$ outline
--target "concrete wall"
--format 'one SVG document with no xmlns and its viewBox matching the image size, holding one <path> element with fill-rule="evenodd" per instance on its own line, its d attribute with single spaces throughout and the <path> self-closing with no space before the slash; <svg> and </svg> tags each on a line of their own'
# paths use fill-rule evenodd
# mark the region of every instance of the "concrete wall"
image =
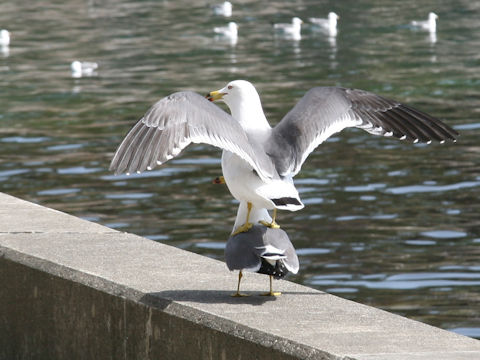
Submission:
<svg viewBox="0 0 480 360">
<path fill-rule="evenodd" d="M 236 285 L 237 274 L 229 272 L 223 263 L 130 234 L 122 233 L 0 193 L 0 359 L 302 359 L 361 359 L 365 360 L 480 359 L 480 341 L 439 329 L 373 308 L 349 301 L 286 281 L 275 282 L 276 288 L 284 293 L 278 298 L 255 296 L 268 288 L 268 277 L 256 274 L 246 274 L 242 289 L 255 295 L 246 298 L 234 298 L 230 296 Z"/>
</svg>

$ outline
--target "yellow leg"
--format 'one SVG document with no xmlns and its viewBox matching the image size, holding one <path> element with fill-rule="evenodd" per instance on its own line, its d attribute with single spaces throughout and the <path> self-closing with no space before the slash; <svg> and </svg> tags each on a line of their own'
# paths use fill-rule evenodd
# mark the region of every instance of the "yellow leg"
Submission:
<svg viewBox="0 0 480 360">
<path fill-rule="evenodd" d="M 275 221 L 277 213 L 277 209 L 275 208 L 274 207 L 273 213 L 272 220 L 270 223 L 266 221 L 259 221 L 261 224 L 270 228 L 277 229 L 281 227 Z"/>
<path fill-rule="evenodd" d="M 246 222 L 242 225 L 237 228 L 233 234 L 234 235 L 236 235 L 242 232 L 246 232 L 250 230 L 252 228 L 253 224 L 249 222 L 249 218 L 252 207 L 252 203 L 248 202 L 247 205 L 247 211 Z"/>
<path fill-rule="evenodd" d="M 270 291 L 266 293 L 260 294 L 263 296 L 277 296 L 281 295 L 281 292 L 275 292 L 274 293 L 272 284 L 273 280 L 273 276 L 270 275 L 269 277 L 270 279 Z"/>
<path fill-rule="evenodd" d="M 249 295 L 245 294 L 240 293 L 240 285 L 241 279 L 243 275 L 242 276 L 242 271 L 239 271 L 239 273 L 237 289 L 236 293 L 231 295 L 233 297 L 245 297 Z"/>
</svg>

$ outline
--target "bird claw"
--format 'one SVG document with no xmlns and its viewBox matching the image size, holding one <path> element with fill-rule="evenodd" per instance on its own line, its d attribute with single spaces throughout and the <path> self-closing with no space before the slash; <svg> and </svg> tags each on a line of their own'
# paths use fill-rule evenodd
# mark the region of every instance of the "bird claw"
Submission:
<svg viewBox="0 0 480 360">
<path fill-rule="evenodd" d="M 279 229 L 280 227 L 275 221 L 269 222 L 261 220 L 260 222 L 259 220 L 259 223 L 267 227 L 274 229 Z"/>
<path fill-rule="evenodd" d="M 272 291 L 268 292 L 260 294 L 262 296 L 272 296 L 274 297 L 279 296 L 283 293 L 279 292 L 275 292 Z"/>
<path fill-rule="evenodd" d="M 231 293 L 231 297 L 247 297 L 250 295 L 242 293 L 241 293 L 237 291 L 236 293 L 232 294 Z"/>
<path fill-rule="evenodd" d="M 234 231 L 232 235 L 234 236 L 240 233 L 244 232 L 248 232 L 253 226 L 253 224 L 248 222 L 240 226 Z"/>
</svg>

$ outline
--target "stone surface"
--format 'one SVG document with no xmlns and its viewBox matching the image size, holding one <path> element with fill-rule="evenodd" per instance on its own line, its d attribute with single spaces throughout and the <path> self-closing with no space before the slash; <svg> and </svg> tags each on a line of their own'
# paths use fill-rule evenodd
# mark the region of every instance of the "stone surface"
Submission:
<svg viewBox="0 0 480 360">
<path fill-rule="evenodd" d="M 268 289 L 268 276 L 247 273 L 242 282 L 242 290 L 253 295 L 245 298 L 234 298 L 230 296 L 236 286 L 237 273 L 229 272 L 224 263 L 130 234 L 122 233 L 0 193 L 0 323 L 0 359 L 68 358 L 73 359 L 280 359 L 352 359 L 373 360 L 480 359 L 480 341 L 443 330 L 286 281 L 274 281 L 275 289 L 282 291 L 283 296 L 272 298 L 257 295 Z"/>
</svg>

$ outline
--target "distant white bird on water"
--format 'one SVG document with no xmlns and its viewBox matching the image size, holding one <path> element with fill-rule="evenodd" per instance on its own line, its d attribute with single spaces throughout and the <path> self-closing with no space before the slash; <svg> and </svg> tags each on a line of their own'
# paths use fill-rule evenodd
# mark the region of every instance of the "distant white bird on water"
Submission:
<svg viewBox="0 0 480 360">
<path fill-rule="evenodd" d="M 230 115 L 198 94 L 186 91 L 174 93 L 160 100 L 150 108 L 128 133 L 116 151 L 110 166 L 117 173 L 130 173 L 150 170 L 176 156 L 191 143 L 206 143 L 223 149 L 222 160 L 223 175 L 230 192 L 240 203 L 233 234 L 248 231 L 253 225 L 251 221 L 254 215 L 261 213 L 262 209 L 274 210 L 270 225 L 273 229 L 278 226 L 275 221 L 276 209 L 296 211 L 304 207 L 293 181 L 310 153 L 319 145 L 334 134 L 350 127 L 357 127 L 371 134 L 427 143 L 437 141 L 442 143 L 448 140 L 456 141 L 457 132 L 436 118 L 403 104 L 366 91 L 339 87 L 314 87 L 308 91 L 274 128 L 270 126 L 264 114 L 260 98 L 254 86 L 246 80 L 234 80 L 219 90 L 210 92 L 206 98 L 211 101 L 222 100 L 230 108 Z"/>
<path fill-rule="evenodd" d="M 309 21 L 313 24 L 319 27 L 323 30 L 328 32 L 330 36 L 336 36 L 337 34 L 337 21 L 340 17 L 334 12 L 329 12 L 328 17 L 326 18 L 309 18 Z"/>
<path fill-rule="evenodd" d="M 234 40 L 236 40 L 238 36 L 238 27 L 236 23 L 234 22 L 229 22 L 227 26 L 223 27 L 216 27 L 213 29 L 215 33 L 221 36 Z"/>
<path fill-rule="evenodd" d="M 96 74 L 96 69 L 98 68 L 98 64 L 95 62 L 83 62 L 76 60 L 71 63 L 71 67 L 72 77 L 76 78 L 80 78 L 84 76 L 95 76 Z"/>
<path fill-rule="evenodd" d="M 412 21 L 410 25 L 414 27 L 415 28 L 423 30 L 426 30 L 430 32 L 436 32 L 436 21 L 438 17 L 434 12 L 430 12 L 428 16 L 428 19 L 424 21 Z"/>
<path fill-rule="evenodd" d="M 8 30 L 4 29 L 0 30 L 0 46 L 9 46 L 10 42 L 10 34 Z"/>
<path fill-rule="evenodd" d="M 275 33 L 276 34 L 295 40 L 300 40 L 301 38 L 301 26 L 303 22 L 300 18 L 296 17 L 293 17 L 291 23 L 277 23 L 273 25 Z"/>
<path fill-rule="evenodd" d="M 232 15 L 232 9 L 233 7 L 231 3 L 232 2 L 226 1 L 221 4 L 216 4 L 212 6 L 213 11 L 215 15 L 217 15 L 227 17 L 231 17 Z"/>
</svg>

